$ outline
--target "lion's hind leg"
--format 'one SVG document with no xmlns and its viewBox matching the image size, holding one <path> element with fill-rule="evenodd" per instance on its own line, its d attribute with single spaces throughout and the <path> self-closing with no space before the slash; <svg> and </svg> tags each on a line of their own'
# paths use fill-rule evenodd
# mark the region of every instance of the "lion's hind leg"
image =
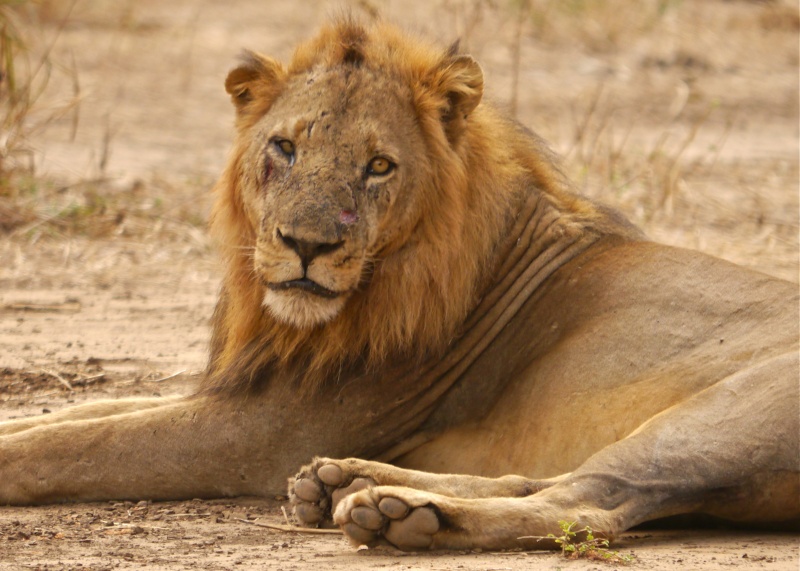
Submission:
<svg viewBox="0 0 800 571">
<path fill-rule="evenodd" d="M 450 497 L 468 498 L 521 497 L 531 495 L 554 484 L 564 477 L 547 480 L 534 480 L 514 475 L 492 478 L 455 474 L 438 474 L 401 468 L 383 463 L 352 458 L 341 460 L 325 458 L 315 458 L 312 463 L 302 468 L 289 482 L 289 495 L 297 518 L 303 525 L 315 525 L 332 520 L 332 515 L 338 505 L 345 497 L 358 491 L 377 486 L 400 486 Z"/>
<path fill-rule="evenodd" d="M 174 396 L 170 397 L 159 397 L 131 398 L 97 401 L 69 407 L 57 412 L 31 417 L 0 422 L 0 437 L 24 431 L 33 428 L 58 424 L 64 422 L 93 419 L 146 410 L 167 405 L 178 401 L 185 397 Z"/>
</svg>

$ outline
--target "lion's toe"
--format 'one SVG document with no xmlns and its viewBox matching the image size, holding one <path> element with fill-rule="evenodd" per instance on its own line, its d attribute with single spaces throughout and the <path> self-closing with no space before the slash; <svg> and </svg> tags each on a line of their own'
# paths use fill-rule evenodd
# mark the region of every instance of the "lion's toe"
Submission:
<svg viewBox="0 0 800 571">
<path fill-rule="evenodd" d="M 380 500 L 378 506 L 380 511 L 389 518 L 395 520 L 405 518 L 410 509 L 409 505 L 405 502 L 395 497 L 385 497 Z"/>
<path fill-rule="evenodd" d="M 294 485 L 294 493 L 297 498 L 303 501 L 310 502 L 317 502 L 323 497 L 323 488 L 318 482 L 310 478 L 298 478 Z"/>
<path fill-rule="evenodd" d="M 322 464 L 317 470 L 317 474 L 321 481 L 330 486 L 339 486 L 345 481 L 345 474 L 341 467 L 335 464 L 329 464 Z"/>
<path fill-rule="evenodd" d="M 313 526 L 319 524 L 325 520 L 325 513 L 321 507 L 318 504 L 306 502 L 296 502 L 294 508 L 294 515 L 300 523 L 306 526 Z"/>
<path fill-rule="evenodd" d="M 361 528 L 372 531 L 381 531 L 386 522 L 381 512 L 373 506 L 358 506 L 351 510 L 349 514 L 350 520 Z"/>
</svg>

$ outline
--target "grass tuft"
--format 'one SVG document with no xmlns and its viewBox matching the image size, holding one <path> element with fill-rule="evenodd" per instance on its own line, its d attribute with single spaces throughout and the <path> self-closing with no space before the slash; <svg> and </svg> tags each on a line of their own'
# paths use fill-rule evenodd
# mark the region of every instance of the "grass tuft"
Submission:
<svg viewBox="0 0 800 571">
<path fill-rule="evenodd" d="M 552 540 L 561 550 L 562 555 L 569 559 L 578 559 L 583 558 L 592 560 L 626 565 L 635 562 L 635 557 L 631 554 L 623 554 L 609 549 L 609 541 L 601 537 L 596 537 L 594 532 L 588 525 L 576 530 L 577 523 L 562 520 L 558 522 L 560 529 L 560 535 L 551 533 L 546 536 L 524 536 L 519 539 Z"/>
</svg>

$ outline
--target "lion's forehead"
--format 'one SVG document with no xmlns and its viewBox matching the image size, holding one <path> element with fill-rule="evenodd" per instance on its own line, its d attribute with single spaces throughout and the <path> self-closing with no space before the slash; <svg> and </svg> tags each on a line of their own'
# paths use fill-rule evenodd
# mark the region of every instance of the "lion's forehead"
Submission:
<svg viewBox="0 0 800 571">
<path fill-rule="evenodd" d="M 337 142 L 348 141 L 360 141 L 369 146 L 379 146 L 381 134 L 388 138 L 404 122 L 407 130 L 412 107 L 409 90 L 393 78 L 370 70 L 342 66 L 332 69 L 316 69 L 292 78 L 267 115 L 275 122 L 300 136 L 304 130 L 317 137 L 331 139 Z"/>
</svg>

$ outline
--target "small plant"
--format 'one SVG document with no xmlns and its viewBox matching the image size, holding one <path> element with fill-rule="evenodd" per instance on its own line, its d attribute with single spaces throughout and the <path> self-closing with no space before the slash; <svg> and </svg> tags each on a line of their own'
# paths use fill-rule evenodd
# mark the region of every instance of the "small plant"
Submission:
<svg viewBox="0 0 800 571">
<path fill-rule="evenodd" d="M 577 522 L 568 522 L 561 519 L 558 523 L 561 530 L 561 536 L 551 533 L 546 536 L 529 536 L 529 538 L 542 539 L 551 539 L 561 548 L 561 552 L 566 558 L 573 559 L 584 558 L 615 563 L 629 564 L 634 561 L 634 555 L 626 555 L 609 549 L 609 543 L 607 539 L 595 537 L 592 529 L 587 526 L 580 529 L 575 529 Z"/>
</svg>

